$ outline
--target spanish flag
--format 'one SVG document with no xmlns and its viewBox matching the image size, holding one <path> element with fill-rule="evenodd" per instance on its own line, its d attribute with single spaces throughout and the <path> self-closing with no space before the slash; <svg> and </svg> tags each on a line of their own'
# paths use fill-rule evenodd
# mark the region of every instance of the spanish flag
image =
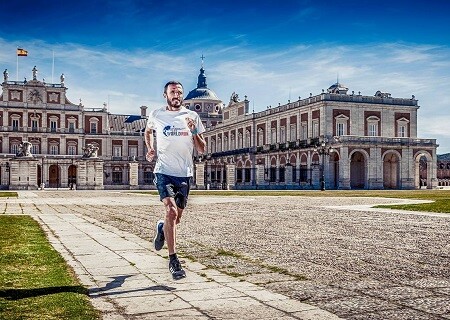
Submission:
<svg viewBox="0 0 450 320">
<path fill-rule="evenodd" d="M 28 51 L 21 48 L 17 48 L 17 56 L 26 56 L 28 55 Z"/>
</svg>

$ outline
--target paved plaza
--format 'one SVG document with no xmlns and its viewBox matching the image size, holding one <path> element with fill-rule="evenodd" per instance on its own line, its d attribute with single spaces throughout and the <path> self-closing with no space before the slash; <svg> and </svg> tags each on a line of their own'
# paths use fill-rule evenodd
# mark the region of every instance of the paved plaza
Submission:
<svg viewBox="0 0 450 320">
<path fill-rule="evenodd" d="M 450 319 L 450 214 L 421 213 L 369 208 L 375 204 L 406 202 L 398 199 L 365 198 L 245 197 L 199 196 L 191 196 L 179 229 L 179 251 L 187 272 L 187 279 L 172 281 L 167 266 L 167 250 L 154 251 L 152 243 L 156 221 L 163 217 L 163 207 L 157 196 L 121 191 L 49 191 L 20 191 L 18 199 L 0 199 L 0 212 L 4 214 L 30 214 L 41 223 L 51 242 L 74 269 L 81 282 L 89 288 L 94 306 L 101 310 L 105 319 L 358 319 Z"/>
</svg>

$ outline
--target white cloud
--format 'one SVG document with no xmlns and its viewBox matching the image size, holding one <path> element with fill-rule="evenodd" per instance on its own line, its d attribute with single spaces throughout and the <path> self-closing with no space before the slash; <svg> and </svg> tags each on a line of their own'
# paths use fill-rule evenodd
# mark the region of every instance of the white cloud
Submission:
<svg viewBox="0 0 450 320">
<path fill-rule="evenodd" d="M 141 104 L 153 108 L 163 104 L 162 87 L 167 80 L 178 79 L 184 83 L 186 92 L 196 87 L 201 54 L 206 55 L 205 66 L 208 85 L 226 103 L 232 92 L 237 92 L 242 98 L 246 94 L 257 112 L 263 110 L 269 105 L 273 106 L 311 94 L 318 94 L 336 81 L 336 77 L 352 91 L 360 91 L 364 95 L 372 95 L 378 90 L 391 93 L 393 97 L 409 98 L 414 94 L 419 101 L 419 138 L 437 138 L 440 145 L 438 153 L 450 152 L 450 138 L 446 125 L 449 115 L 450 100 L 446 95 L 450 78 L 450 48 L 441 46 L 402 44 L 338 45 L 332 43 L 317 45 L 307 45 L 297 44 L 283 50 L 272 48 L 252 48 L 234 45 L 226 46 L 215 45 L 194 50 L 158 51 L 154 49 L 141 49 L 125 51 L 114 50 L 107 45 L 85 46 L 72 43 L 51 44 L 38 40 L 13 43 L 0 39 L 0 67 L 9 69 L 11 80 L 16 79 L 16 59 L 15 50 L 18 44 L 29 51 L 29 56 L 20 58 L 19 80 L 31 77 L 31 70 L 35 64 L 39 70 L 38 78 L 52 81 L 52 52 L 55 51 L 55 63 L 54 82 L 58 82 L 61 72 L 66 76 L 67 95 L 72 102 L 77 103 L 80 97 L 86 107 L 101 107 L 109 99 L 111 113 L 138 114 Z M 430 115 L 439 115 L 430 121 Z M 246 36 L 237 35 L 238 39 Z"/>
</svg>

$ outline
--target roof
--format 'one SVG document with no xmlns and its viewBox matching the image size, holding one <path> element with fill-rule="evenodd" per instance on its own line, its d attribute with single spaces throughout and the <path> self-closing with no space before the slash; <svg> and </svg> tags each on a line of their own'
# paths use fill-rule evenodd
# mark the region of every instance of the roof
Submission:
<svg viewBox="0 0 450 320">
<path fill-rule="evenodd" d="M 146 125 L 146 118 L 138 115 L 128 115 L 108 114 L 109 126 L 109 130 L 112 132 L 120 132 L 124 131 L 131 132 L 139 132 L 144 130 Z"/>
<path fill-rule="evenodd" d="M 188 93 L 188 95 L 183 99 L 185 100 L 196 99 L 213 100 L 220 101 L 220 100 L 215 93 L 211 90 L 207 88 L 196 88 L 192 90 Z"/>
</svg>

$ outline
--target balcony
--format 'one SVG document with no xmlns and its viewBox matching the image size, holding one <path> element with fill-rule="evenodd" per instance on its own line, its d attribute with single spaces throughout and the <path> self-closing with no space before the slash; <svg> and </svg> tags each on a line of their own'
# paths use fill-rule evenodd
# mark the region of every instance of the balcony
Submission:
<svg viewBox="0 0 450 320">
<path fill-rule="evenodd" d="M 403 137 L 383 137 L 361 136 L 337 136 L 337 141 L 347 144 L 361 144 L 374 145 L 378 144 L 391 145 L 397 145 L 404 146 L 402 145 L 413 146 L 432 146 L 436 145 L 436 139 L 423 139 Z"/>
</svg>

